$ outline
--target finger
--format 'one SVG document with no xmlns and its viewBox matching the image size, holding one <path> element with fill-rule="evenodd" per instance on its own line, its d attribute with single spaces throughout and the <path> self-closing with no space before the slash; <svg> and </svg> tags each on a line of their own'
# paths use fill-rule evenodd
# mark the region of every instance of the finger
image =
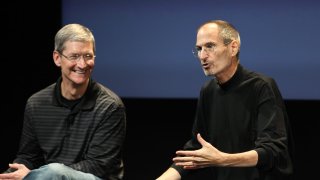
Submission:
<svg viewBox="0 0 320 180">
<path fill-rule="evenodd" d="M 182 168 L 187 169 L 197 169 L 204 168 L 207 166 L 195 165 L 193 166 L 185 166 Z"/>
<path fill-rule="evenodd" d="M 196 151 L 176 151 L 176 154 L 179 156 L 197 156 L 197 155 Z"/>
<path fill-rule="evenodd" d="M 22 165 L 15 163 L 11 164 L 9 164 L 9 167 L 15 169 L 17 169 Z"/>
<path fill-rule="evenodd" d="M 184 166 L 182 167 L 187 166 L 196 166 L 196 164 L 192 161 L 189 161 L 185 162 L 178 162 L 174 164 L 177 166 Z"/>
<path fill-rule="evenodd" d="M 0 174 L 0 180 L 3 179 L 8 179 L 12 178 L 12 173 L 3 173 L 5 174 Z"/>
<path fill-rule="evenodd" d="M 197 139 L 199 143 L 203 146 L 205 146 L 208 142 L 204 140 L 200 134 L 199 132 L 197 135 Z"/>
<path fill-rule="evenodd" d="M 184 169 L 198 169 L 198 167 L 196 166 L 183 166 Z"/>
<path fill-rule="evenodd" d="M 193 161 L 196 159 L 193 157 L 177 157 L 173 158 L 173 161 L 176 162 L 182 162 Z"/>
<path fill-rule="evenodd" d="M 15 172 L 17 170 L 22 169 L 23 165 L 15 163 L 11 164 L 9 164 L 9 166 L 11 170 L 11 172 Z"/>
</svg>

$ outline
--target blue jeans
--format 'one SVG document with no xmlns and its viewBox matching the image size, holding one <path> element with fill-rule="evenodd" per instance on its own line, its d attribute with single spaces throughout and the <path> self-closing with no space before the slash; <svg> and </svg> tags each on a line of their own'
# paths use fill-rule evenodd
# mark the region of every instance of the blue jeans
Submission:
<svg viewBox="0 0 320 180">
<path fill-rule="evenodd" d="M 25 176 L 23 180 L 103 180 L 91 174 L 78 171 L 73 169 L 69 167 L 59 163 L 50 163 L 52 164 L 45 165 L 31 171 Z"/>
</svg>

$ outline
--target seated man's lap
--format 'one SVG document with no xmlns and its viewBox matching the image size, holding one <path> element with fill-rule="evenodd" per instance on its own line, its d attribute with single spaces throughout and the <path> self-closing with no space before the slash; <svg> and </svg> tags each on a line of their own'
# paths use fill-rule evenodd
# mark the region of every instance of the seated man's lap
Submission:
<svg viewBox="0 0 320 180">
<path fill-rule="evenodd" d="M 25 180 L 41 180 L 45 179 L 60 180 L 101 180 L 101 179 L 89 173 L 85 173 L 80 171 L 75 170 L 69 167 L 59 163 L 50 163 L 52 164 L 45 165 L 40 167 L 40 168 L 32 170 L 24 179 Z"/>
</svg>

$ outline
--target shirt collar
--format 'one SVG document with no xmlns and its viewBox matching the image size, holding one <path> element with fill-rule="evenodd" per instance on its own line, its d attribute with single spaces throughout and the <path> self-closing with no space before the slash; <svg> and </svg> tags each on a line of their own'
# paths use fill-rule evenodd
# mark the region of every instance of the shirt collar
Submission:
<svg viewBox="0 0 320 180">
<path fill-rule="evenodd" d="M 86 91 L 78 105 L 76 107 L 77 109 L 86 110 L 93 108 L 95 104 L 97 98 L 98 92 L 98 87 L 97 83 L 90 78 L 87 90 Z M 62 80 L 61 75 L 56 82 L 53 95 L 53 104 L 57 106 L 65 106 L 63 103 L 61 95 L 61 84 Z"/>
</svg>

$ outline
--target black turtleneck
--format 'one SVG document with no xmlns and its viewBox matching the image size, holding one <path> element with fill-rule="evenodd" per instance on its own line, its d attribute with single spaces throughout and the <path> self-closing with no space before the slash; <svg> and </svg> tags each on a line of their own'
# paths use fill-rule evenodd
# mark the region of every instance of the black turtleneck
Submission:
<svg viewBox="0 0 320 180">
<path fill-rule="evenodd" d="M 215 79 L 208 81 L 202 88 L 198 102 L 196 118 L 193 127 L 193 138 L 185 144 L 184 149 L 196 149 L 200 148 L 200 144 L 196 141 L 196 134 L 200 133 L 204 139 L 222 152 L 231 153 L 238 153 L 253 150 L 258 151 L 258 163 L 256 167 L 236 168 L 220 167 L 222 168 L 215 167 L 207 168 L 206 171 L 210 171 L 210 178 L 218 180 L 255 180 L 260 179 L 267 180 L 284 180 L 292 171 L 292 164 L 289 151 L 292 144 L 291 132 L 287 114 L 283 102 L 281 95 L 275 82 L 272 78 L 253 72 L 246 70 L 239 64 L 235 73 L 231 79 L 222 84 L 218 84 Z M 172 165 L 183 175 L 191 171 Z"/>
</svg>

